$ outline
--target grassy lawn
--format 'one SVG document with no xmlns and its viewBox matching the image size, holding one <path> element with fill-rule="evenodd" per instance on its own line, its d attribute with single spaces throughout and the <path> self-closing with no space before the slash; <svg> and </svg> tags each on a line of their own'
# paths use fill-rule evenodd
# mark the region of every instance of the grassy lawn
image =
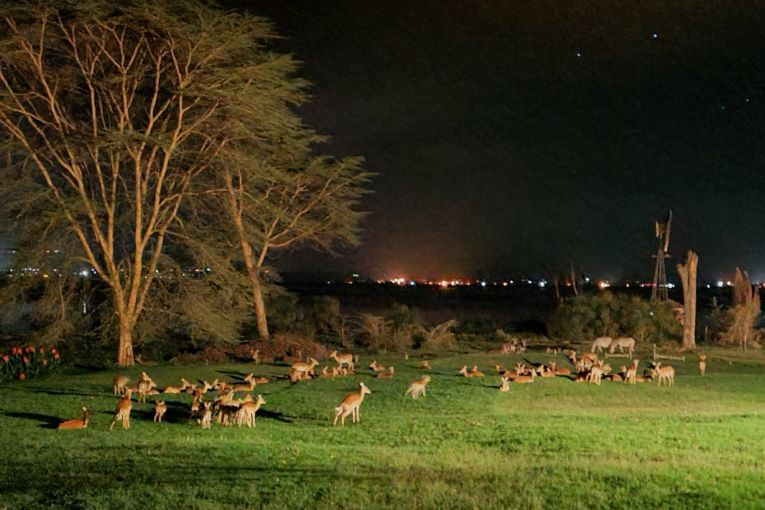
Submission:
<svg viewBox="0 0 765 510">
<path fill-rule="evenodd" d="M 107 429 L 117 399 L 110 393 L 114 371 L 79 373 L 61 371 L 52 377 L 0 385 L 0 446 L 4 460 L 0 465 L 0 508 L 168 508 L 191 509 L 236 508 L 546 508 L 764 508 L 765 496 L 765 359 L 760 354 L 745 358 L 733 351 L 710 351 L 706 378 L 699 377 L 695 361 L 671 362 L 678 372 L 675 388 L 604 382 L 600 388 L 563 379 L 540 379 L 534 384 L 513 386 L 508 394 L 496 391 L 499 380 L 489 368 L 499 361 L 510 368 L 520 357 L 478 354 L 440 357 L 432 361 L 432 380 L 426 397 L 416 402 L 402 398 L 408 382 L 420 376 L 419 361 L 383 356 L 378 361 L 396 366 L 394 380 L 373 380 L 365 369 L 357 376 L 333 380 L 315 380 L 294 385 L 279 379 L 255 389 L 268 401 L 259 413 L 255 429 L 216 427 L 206 431 L 187 419 L 189 395 L 165 396 L 170 405 L 165 424 L 154 424 L 152 403 L 134 405 L 130 431 Z M 268 376 L 287 373 L 287 366 L 240 364 L 147 367 L 147 371 L 161 387 L 186 379 L 237 379 L 249 371 Z M 373 390 L 361 408 L 362 423 L 332 428 L 332 408 L 362 380 Z M 90 427 L 83 431 L 57 431 L 50 427 L 61 419 L 77 417 L 80 405 L 87 405 L 93 414 Z M 454 376 L 461 365 L 475 363 L 488 373 L 486 379 L 466 379 Z M 554 356 L 530 352 L 521 357 L 545 362 Z M 125 372 L 136 381 L 140 369 Z M 559 355 L 559 366 L 569 366 Z"/>
</svg>

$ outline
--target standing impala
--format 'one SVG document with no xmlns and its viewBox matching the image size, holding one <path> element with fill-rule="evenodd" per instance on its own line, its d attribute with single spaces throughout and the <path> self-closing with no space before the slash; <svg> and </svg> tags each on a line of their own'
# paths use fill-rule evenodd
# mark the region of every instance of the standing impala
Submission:
<svg viewBox="0 0 765 510">
<path fill-rule="evenodd" d="M 114 412 L 114 416 L 109 427 L 111 431 L 116 421 L 120 420 L 124 429 L 129 429 L 130 425 L 129 418 L 130 420 L 130 413 L 132 409 L 132 399 L 131 401 L 132 390 L 127 388 L 122 399 L 120 399 Z"/>
<path fill-rule="evenodd" d="M 336 350 L 331 352 L 329 356 L 336 361 L 340 367 L 347 366 L 349 370 L 354 370 L 354 356 L 350 353 L 343 353 L 339 354 Z"/>
<path fill-rule="evenodd" d="M 341 426 L 344 426 L 344 420 L 348 415 L 352 415 L 352 422 L 356 423 L 360 421 L 360 407 L 366 394 L 371 394 L 371 391 L 363 382 L 358 384 L 360 385 L 360 392 L 353 392 L 346 395 L 339 406 L 335 408 L 335 416 L 333 426 L 336 424 L 339 417 L 341 420 Z"/>
</svg>

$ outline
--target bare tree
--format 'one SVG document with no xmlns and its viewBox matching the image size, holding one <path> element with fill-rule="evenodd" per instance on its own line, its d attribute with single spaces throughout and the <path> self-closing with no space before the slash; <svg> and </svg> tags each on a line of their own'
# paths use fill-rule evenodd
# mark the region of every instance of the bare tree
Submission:
<svg viewBox="0 0 765 510">
<path fill-rule="evenodd" d="M 736 343 L 741 349 L 746 350 L 753 335 L 753 328 L 754 322 L 760 313 L 761 309 L 759 292 L 756 286 L 752 286 L 747 272 L 736 267 L 733 290 L 733 306 L 730 311 L 732 319 L 732 323 L 728 329 L 721 336 L 721 340 L 725 343 Z"/>
<path fill-rule="evenodd" d="M 256 314 L 259 337 L 267 338 L 269 334 L 263 289 L 263 273 L 269 254 L 300 245 L 308 245 L 330 251 L 336 243 L 354 245 L 358 243 L 359 222 L 363 214 L 357 210 L 360 199 L 367 192 L 366 185 L 372 175 L 361 168 L 361 158 L 348 158 L 337 160 L 323 156 L 311 157 L 303 148 L 291 162 L 280 157 L 263 164 L 268 170 L 259 169 L 253 174 L 253 167 L 236 168 L 226 167 L 222 170 L 225 208 L 229 222 L 234 228 L 234 233 L 251 286 L 253 304 Z"/>
<path fill-rule="evenodd" d="M 79 255 L 109 288 L 118 324 L 118 364 L 133 365 L 133 331 L 154 285 L 165 247 L 194 179 L 209 170 L 230 137 L 231 118 L 256 110 L 266 82 L 275 87 L 279 77 L 269 70 L 282 58 L 263 50 L 262 42 L 273 34 L 262 20 L 220 12 L 200 2 L 165 3 L 133 2 L 114 4 L 105 0 L 84 0 L 80 2 L 47 2 L 29 7 L 4 7 L 0 13 L 2 23 L 0 41 L 0 123 L 16 164 L 35 169 L 25 174 L 63 216 L 66 227 L 78 242 Z"/>
<path fill-rule="evenodd" d="M 698 255 L 689 249 L 685 264 L 677 264 L 676 268 L 680 277 L 683 289 L 684 298 L 683 300 L 684 310 L 682 350 L 694 350 L 696 346 L 695 341 L 696 307 L 696 299 Z"/>
</svg>

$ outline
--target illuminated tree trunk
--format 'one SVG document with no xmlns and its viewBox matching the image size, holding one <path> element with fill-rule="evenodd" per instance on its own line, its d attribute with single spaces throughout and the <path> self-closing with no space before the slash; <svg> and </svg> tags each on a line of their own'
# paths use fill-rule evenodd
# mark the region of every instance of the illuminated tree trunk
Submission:
<svg viewBox="0 0 765 510">
<path fill-rule="evenodd" d="M 117 364 L 123 367 L 132 366 L 135 364 L 133 352 L 133 329 L 128 320 L 120 317 L 119 332 L 118 355 Z"/>
<path fill-rule="evenodd" d="M 685 265 L 677 263 L 676 268 L 680 277 L 683 289 L 684 303 L 684 315 L 682 347 L 683 350 L 692 350 L 696 349 L 695 338 L 696 301 L 698 255 L 689 249 Z"/>
</svg>

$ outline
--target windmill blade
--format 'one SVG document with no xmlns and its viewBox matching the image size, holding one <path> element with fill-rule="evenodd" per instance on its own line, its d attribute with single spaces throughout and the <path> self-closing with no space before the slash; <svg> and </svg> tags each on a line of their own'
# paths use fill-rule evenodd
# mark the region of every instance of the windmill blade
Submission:
<svg viewBox="0 0 765 510">
<path fill-rule="evenodd" d="M 670 238 L 671 227 L 672 215 L 672 211 L 670 208 L 668 215 L 666 224 L 666 228 L 664 240 L 664 253 L 668 253 L 669 244 Z"/>
</svg>

